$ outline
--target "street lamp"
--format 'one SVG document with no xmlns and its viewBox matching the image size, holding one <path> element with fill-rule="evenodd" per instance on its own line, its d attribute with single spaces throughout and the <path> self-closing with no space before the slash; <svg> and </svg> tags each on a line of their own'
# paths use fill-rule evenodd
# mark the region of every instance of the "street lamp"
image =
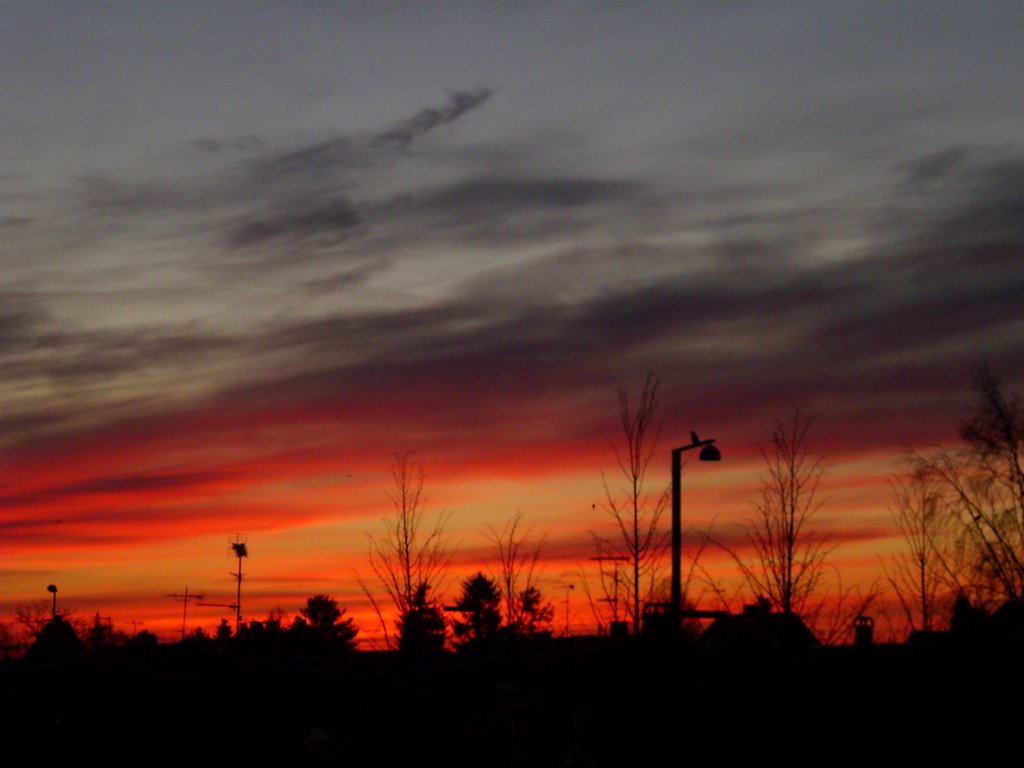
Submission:
<svg viewBox="0 0 1024 768">
<path fill-rule="evenodd" d="M 56 607 L 57 591 L 57 586 L 53 584 L 47 585 L 47 591 L 53 594 L 52 603 L 52 619 L 56 621 L 57 614 Z"/>
<path fill-rule="evenodd" d="M 682 609 L 681 562 L 681 509 L 680 492 L 681 458 L 682 453 L 699 447 L 701 450 L 698 457 L 700 461 L 721 461 L 720 450 L 714 445 L 715 439 L 700 440 L 696 433 L 691 431 L 691 444 L 672 449 L 672 562 L 671 603 L 674 621 L 674 626 L 678 627 Z"/>
</svg>

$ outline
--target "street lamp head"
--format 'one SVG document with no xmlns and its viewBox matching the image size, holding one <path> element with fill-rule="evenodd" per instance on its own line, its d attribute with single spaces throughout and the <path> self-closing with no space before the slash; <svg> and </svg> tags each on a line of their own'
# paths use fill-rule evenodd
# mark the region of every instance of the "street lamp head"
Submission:
<svg viewBox="0 0 1024 768">
<path fill-rule="evenodd" d="M 51 584 L 47 586 L 47 591 L 51 593 L 56 594 L 58 590 L 57 589 L 56 585 L 52 584 Z"/>
<path fill-rule="evenodd" d="M 721 455 L 719 449 L 713 444 L 703 446 L 698 457 L 700 461 L 721 461 Z"/>
</svg>

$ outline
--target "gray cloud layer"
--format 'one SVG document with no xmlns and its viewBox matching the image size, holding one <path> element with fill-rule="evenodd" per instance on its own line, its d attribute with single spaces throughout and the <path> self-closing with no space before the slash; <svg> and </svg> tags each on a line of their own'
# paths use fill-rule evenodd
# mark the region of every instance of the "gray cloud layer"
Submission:
<svg viewBox="0 0 1024 768">
<path fill-rule="evenodd" d="M 0 327 L 8 385 L 44 380 L 101 415 L 122 396 L 113 384 L 124 378 L 131 397 L 156 393 L 215 362 L 225 363 L 195 394 L 244 408 L 246 400 L 306 403 L 385 392 L 400 401 L 410 391 L 456 423 L 465 410 L 444 393 L 482 388 L 516 400 L 542 393 L 607 388 L 644 370 L 657 370 L 680 385 L 679 407 L 713 388 L 704 405 L 721 413 L 777 408 L 784 401 L 841 400 L 862 392 L 869 401 L 906 400 L 903 390 L 958 376 L 973 356 L 989 354 L 1019 377 L 1018 298 L 1024 288 L 1022 269 L 1024 161 L 1011 150 L 961 146 L 902 160 L 861 209 L 792 196 L 787 185 L 737 184 L 699 174 L 671 182 L 585 172 L 544 162 L 546 151 L 532 147 L 466 153 L 460 165 L 436 164 L 452 150 L 412 144 L 490 100 L 491 90 L 452 93 L 448 102 L 370 136 L 339 136 L 276 148 L 266 139 L 197 143 L 216 160 L 160 179 L 89 177 L 76 190 L 82 229 L 95 231 L 75 248 L 87 268 L 99 244 L 167 238 L 181 254 L 170 263 L 182 288 L 216 274 L 206 303 L 228 297 L 245 321 L 227 331 L 183 315 L 181 322 L 147 326 L 144 312 L 134 326 L 75 328 L 44 293 L 30 289 L 48 279 L 29 269 L 17 303 L 5 302 Z M 350 304 L 391 291 L 389 280 L 415 269 L 444 286 L 434 298 Z M 4 417 L 11 439 L 59 426 L 65 407 L 31 404 Z M 815 250 L 837 231 L 854 232 L 862 246 L 825 259 Z M 266 306 L 231 293 L 240 282 L 277 295 Z"/>
</svg>

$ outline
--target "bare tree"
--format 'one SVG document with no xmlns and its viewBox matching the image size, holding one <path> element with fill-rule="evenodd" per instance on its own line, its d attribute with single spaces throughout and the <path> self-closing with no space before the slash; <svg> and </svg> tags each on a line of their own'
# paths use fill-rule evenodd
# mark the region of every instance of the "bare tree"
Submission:
<svg viewBox="0 0 1024 768">
<path fill-rule="evenodd" d="M 487 536 L 497 551 L 497 567 L 492 570 L 492 575 L 500 588 L 504 605 L 505 624 L 514 632 L 526 632 L 528 626 L 536 626 L 538 616 L 543 614 L 546 606 L 537 584 L 537 565 L 543 546 L 543 536 L 534 544 L 529 541 L 530 529 L 522 530 L 523 513 L 517 513 L 499 530 L 491 526 L 487 526 Z"/>
<path fill-rule="evenodd" d="M 822 502 L 817 493 L 824 470 L 823 459 L 809 454 L 808 434 L 817 417 L 795 407 L 787 418 L 775 420 L 769 447 L 759 447 L 766 465 L 754 516 L 742 526 L 753 554 L 748 559 L 731 552 L 749 587 L 757 595 L 766 598 L 776 611 L 802 614 L 821 583 L 824 573 L 824 562 L 828 551 L 825 537 L 817 534 L 809 527 Z"/>
<path fill-rule="evenodd" d="M 1024 451 L 1024 407 L 1019 398 L 1005 393 L 999 380 L 983 363 L 974 370 L 974 383 L 977 399 L 972 415 L 960 425 L 960 434 L 964 444 L 959 450 L 939 450 L 923 462 L 923 466 L 942 487 L 944 506 L 959 529 L 959 539 L 970 570 L 970 582 L 964 586 L 963 597 L 968 591 L 975 602 L 985 604 L 1024 599 L 1024 467 L 1021 462 Z"/>
<path fill-rule="evenodd" d="M 34 641 L 39 635 L 44 627 L 49 623 L 53 616 L 50 603 L 43 601 L 39 601 L 32 603 L 18 605 L 15 610 L 15 620 L 22 627 L 22 631 L 28 642 Z"/>
<path fill-rule="evenodd" d="M 950 549 L 951 520 L 943 506 L 942 490 L 935 477 L 924 468 L 915 468 L 908 476 L 894 479 L 892 483 L 893 506 L 892 519 L 904 542 L 904 549 L 882 562 L 886 578 L 896 596 L 908 628 L 928 631 L 934 629 L 937 621 L 946 618 L 952 605 L 952 593 L 959 590 L 950 589 L 951 580 L 955 582 L 957 573 Z"/>
<path fill-rule="evenodd" d="M 657 526 L 669 500 L 670 486 L 651 492 L 647 486 L 647 473 L 660 436 L 660 426 L 656 422 L 658 378 L 649 374 L 638 398 L 633 402 L 626 387 L 617 388 L 619 411 L 623 434 L 621 443 L 612 443 L 624 484 L 614 490 L 605 478 L 605 508 L 615 521 L 618 533 L 613 541 L 599 539 L 598 548 L 602 587 L 608 600 L 622 599 L 628 608 L 635 634 L 640 632 L 642 603 L 651 597 L 657 586 L 658 569 L 664 553 L 666 538 Z M 611 553 L 625 558 L 630 572 L 629 578 L 620 580 L 616 571 L 610 579 L 604 561 L 615 562 Z M 609 585 L 616 591 L 621 587 L 622 595 L 608 593 Z"/>
<path fill-rule="evenodd" d="M 432 522 L 427 519 L 423 489 L 425 476 L 422 466 L 412 461 L 410 453 L 395 454 L 391 469 L 393 488 L 387 494 L 393 505 L 393 517 L 384 519 L 384 535 L 370 538 L 369 555 L 370 565 L 398 615 L 399 621 L 413 609 L 420 610 L 430 599 L 429 590 L 443 590 L 446 575 L 453 556 L 443 533 L 449 516 L 442 513 Z M 381 621 L 387 644 L 391 645 L 381 605 L 361 579 L 360 584 Z"/>
</svg>

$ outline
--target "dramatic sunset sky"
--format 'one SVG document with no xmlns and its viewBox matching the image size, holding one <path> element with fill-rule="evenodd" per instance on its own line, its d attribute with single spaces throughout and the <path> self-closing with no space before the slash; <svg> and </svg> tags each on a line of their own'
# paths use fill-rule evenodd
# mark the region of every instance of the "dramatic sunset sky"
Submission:
<svg viewBox="0 0 1024 768">
<path fill-rule="evenodd" d="M 234 596 L 227 541 L 238 532 L 249 537 L 242 608 L 253 619 L 278 606 L 293 615 L 309 594 L 329 592 L 356 614 L 368 639 L 375 633 L 354 574 L 368 578 L 367 535 L 381 533 L 392 454 L 409 450 L 426 471 L 427 514 L 447 513 L 458 573 L 482 567 L 491 550 L 484 532 L 518 513 L 546 542 L 543 585 L 580 631 L 590 622 L 576 570 L 592 566 L 591 531 L 606 530 L 601 473 L 614 483 L 618 385 L 638 391 L 649 371 L 661 377 L 662 452 L 650 482 L 667 483 L 670 447 L 688 442 L 690 430 L 720 441 L 722 464 L 686 466 L 683 488 L 686 521 L 732 542 L 735 523 L 749 514 L 772 421 L 799 404 L 819 413 L 811 448 L 829 463 L 818 526 L 834 538 L 833 560 L 854 577 L 869 579 L 892 547 L 887 481 L 905 450 L 952 442 L 971 399 L 970 366 L 984 357 L 1011 390 L 1024 386 L 1024 3 L 627 3 L 3 2 L 0 12 L 0 621 L 58 584 L 61 607 L 175 636 L 185 587 L 225 604 Z M 213 627 L 226 611 L 195 607 L 189 625 Z M 712 554 L 707 565 L 727 578 L 728 562 Z"/>
</svg>

